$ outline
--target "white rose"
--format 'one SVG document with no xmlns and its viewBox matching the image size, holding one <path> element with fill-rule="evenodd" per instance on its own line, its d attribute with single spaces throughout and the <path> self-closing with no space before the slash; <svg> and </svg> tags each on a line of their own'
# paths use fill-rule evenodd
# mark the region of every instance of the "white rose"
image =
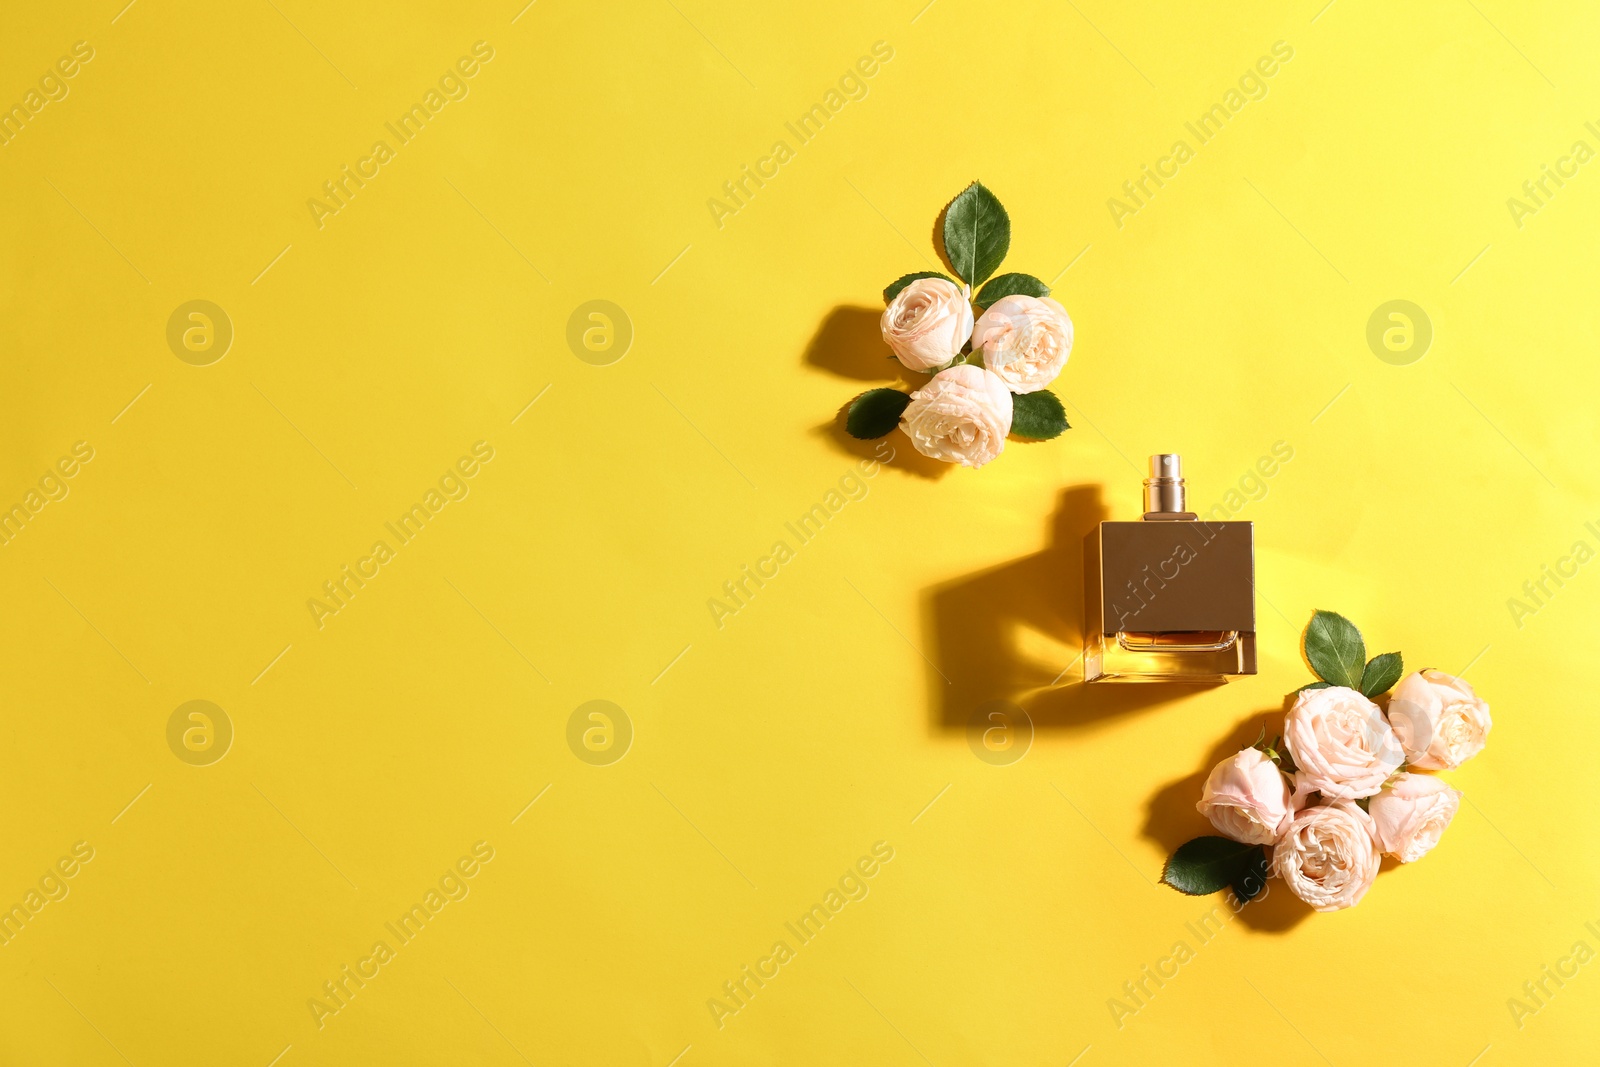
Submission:
<svg viewBox="0 0 1600 1067">
<path fill-rule="evenodd" d="M 1413 767 L 1432 770 L 1453 769 L 1483 749 L 1492 723 L 1488 705 L 1477 697 L 1469 683 L 1437 670 L 1427 669 L 1407 675 L 1395 689 L 1388 705 L 1388 718 L 1403 747 L 1407 763 Z"/>
<path fill-rule="evenodd" d="M 1398 740 L 1377 705 L 1353 689 L 1332 686 L 1301 691 L 1286 718 L 1284 738 L 1297 767 L 1296 788 L 1301 796 L 1315 789 L 1326 798 L 1359 798 L 1374 795 L 1401 764 L 1403 756 Z"/>
<path fill-rule="evenodd" d="M 1244 843 L 1269 845 L 1275 843 L 1288 826 L 1293 814 L 1289 784 L 1276 765 L 1259 750 L 1253 747 L 1244 749 L 1218 764 L 1212 771 L 1204 784 L 1202 797 L 1195 807 L 1225 836 Z"/>
<path fill-rule="evenodd" d="M 1295 815 L 1284 837 L 1273 848 L 1272 872 L 1283 879 L 1290 891 L 1320 912 L 1336 911 L 1357 904 L 1375 880 L 1381 860 L 1371 818 L 1351 800 L 1337 800 L 1329 804 L 1306 808 Z"/>
<path fill-rule="evenodd" d="M 984 365 L 999 376 L 1013 392 L 1021 394 L 1042 390 L 1057 377 L 1067 362 L 1073 345 L 1074 327 L 1064 307 L 1053 299 L 1016 294 L 1000 298 L 978 318 L 971 334 L 973 351 L 982 350 Z"/>
<path fill-rule="evenodd" d="M 974 319 L 967 290 L 944 278 L 923 278 L 912 282 L 899 292 L 884 311 L 880 325 L 883 338 L 899 361 L 909 369 L 925 371 L 948 364 L 959 354 L 971 335 Z"/>
<path fill-rule="evenodd" d="M 1435 847 L 1458 810 L 1462 794 L 1438 778 L 1402 772 L 1369 801 L 1369 810 L 1382 851 L 1404 862 L 1413 862 Z"/>
<path fill-rule="evenodd" d="M 1012 421 L 1012 395 L 1001 380 L 983 367 L 961 364 L 936 374 L 926 385 L 911 394 L 911 401 L 901 416 L 901 427 L 918 451 L 932 458 L 978 468 L 996 457 L 1002 449 Z"/>
</svg>

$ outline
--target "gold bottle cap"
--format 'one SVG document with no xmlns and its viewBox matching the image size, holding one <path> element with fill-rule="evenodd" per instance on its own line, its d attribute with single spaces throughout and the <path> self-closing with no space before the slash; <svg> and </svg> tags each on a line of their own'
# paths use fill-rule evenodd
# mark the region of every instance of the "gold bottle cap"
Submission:
<svg viewBox="0 0 1600 1067">
<path fill-rule="evenodd" d="M 1156 454 L 1149 457 L 1150 476 L 1144 482 L 1144 519 L 1149 520 L 1192 520 L 1197 517 L 1186 509 L 1186 484 L 1182 475 L 1181 458 L 1178 454 Z"/>
</svg>

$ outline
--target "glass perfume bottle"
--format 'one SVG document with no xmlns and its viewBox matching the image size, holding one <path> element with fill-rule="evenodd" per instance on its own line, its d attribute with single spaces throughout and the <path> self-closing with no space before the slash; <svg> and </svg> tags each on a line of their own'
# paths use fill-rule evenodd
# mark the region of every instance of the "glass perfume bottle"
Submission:
<svg viewBox="0 0 1600 1067">
<path fill-rule="evenodd" d="M 1203 520 L 1186 510 L 1186 487 L 1178 454 L 1150 456 L 1150 476 L 1144 483 L 1144 514 L 1141 521 L 1105 521 L 1086 537 L 1084 681 L 1165 681 L 1213 683 L 1256 672 L 1252 522 Z"/>
</svg>

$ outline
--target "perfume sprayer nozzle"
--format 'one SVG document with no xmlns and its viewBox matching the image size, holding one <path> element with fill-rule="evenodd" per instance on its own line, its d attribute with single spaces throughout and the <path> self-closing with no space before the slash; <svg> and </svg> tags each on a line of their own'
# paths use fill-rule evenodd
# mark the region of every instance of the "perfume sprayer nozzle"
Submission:
<svg viewBox="0 0 1600 1067">
<path fill-rule="evenodd" d="M 1149 462 L 1150 476 L 1144 483 L 1144 509 L 1146 513 L 1167 514 L 1186 512 L 1186 486 L 1182 474 L 1181 457 L 1177 454 L 1159 454 L 1150 456 Z"/>
</svg>

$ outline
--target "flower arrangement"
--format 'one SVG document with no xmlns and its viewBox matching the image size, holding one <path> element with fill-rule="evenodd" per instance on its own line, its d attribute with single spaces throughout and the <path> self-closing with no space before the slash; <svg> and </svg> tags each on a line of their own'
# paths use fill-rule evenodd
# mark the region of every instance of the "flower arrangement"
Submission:
<svg viewBox="0 0 1600 1067">
<path fill-rule="evenodd" d="M 1402 655 L 1390 652 L 1366 660 L 1362 633 L 1342 615 L 1317 610 L 1304 633 L 1304 655 L 1320 679 L 1298 690 L 1280 735 L 1267 743 L 1264 730 L 1256 743 L 1220 763 L 1207 777 L 1197 808 L 1223 836 L 1202 836 L 1180 846 L 1168 861 L 1162 881 L 1181 892 L 1199 896 L 1231 887 L 1242 904 L 1263 891 L 1268 874 L 1281 878 L 1292 893 L 1319 911 L 1336 911 L 1359 903 L 1376 878 L 1382 855 L 1413 863 L 1435 847 L 1459 808 L 1462 793 L 1423 771 L 1452 770 L 1482 750 L 1492 724 L 1489 707 L 1465 680 L 1428 668 L 1403 677 Z M 1374 702 L 1392 689 L 1384 707 Z"/>
<path fill-rule="evenodd" d="M 1073 345 L 1074 324 L 1043 281 L 1024 272 L 993 276 L 1010 248 L 1010 219 L 997 197 L 980 183 L 973 182 L 946 207 L 942 232 L 944 257 L 962 284 L 938 271 L 907 273 L 885 288 L 881 332 L 894 357 L 907 368 L 933 377 L 914 393 L 892 388 L 871 389 L 852 400 L 846 419 L 847 433 L 862 439 L 883 437 L 899 426 L 922 455 L 975 468 L 990 462 L 1003 450 L 1007 435 L 1038 440 L 1054 438 L 1069 428 L 1061 401 L 1047 388 L 1065 366 Z"/>
</svg>

